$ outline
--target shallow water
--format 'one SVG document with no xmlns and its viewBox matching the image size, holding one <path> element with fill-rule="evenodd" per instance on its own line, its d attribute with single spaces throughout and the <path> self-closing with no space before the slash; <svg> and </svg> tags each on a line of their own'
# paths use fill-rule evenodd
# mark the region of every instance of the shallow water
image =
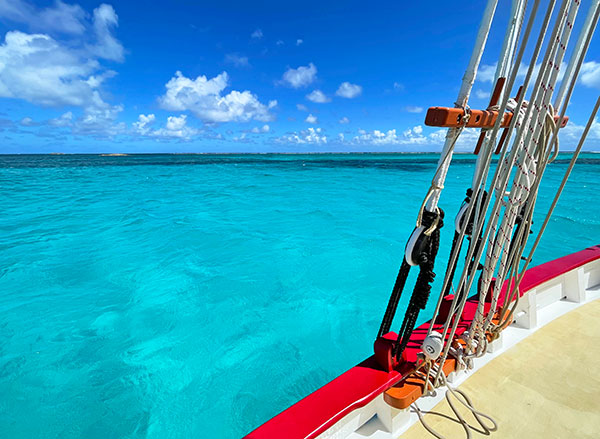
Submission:
<svg viewBox="0 0 600 439">
<path fill-rule="evenodd" d="M 238 438 L 370 354 L 374 338 L 419 207 L 438 160 L 436 155 L 274 155 L 256 156 L 154 155 L 121 157 L 47 156 L 0 156 L 0 291 L 0 436 L 8 438 Z M 599 205 L 600 154 L 585 154 L 579 161 L 533 262 L 540 263 L 600 242 L 600 218 L 590 207 Z M 474 162 L 470 156 L 459 156 L 451 168 L 441 202 L 448 218 L 453 218 L 469 184 Z M 563 156 L 547 170 L 534 224 L 539 226 L 569 159 Z M 444 227 L 437 272 L 441 273 L 451 239 L 452 227 Z"/>
</svg>

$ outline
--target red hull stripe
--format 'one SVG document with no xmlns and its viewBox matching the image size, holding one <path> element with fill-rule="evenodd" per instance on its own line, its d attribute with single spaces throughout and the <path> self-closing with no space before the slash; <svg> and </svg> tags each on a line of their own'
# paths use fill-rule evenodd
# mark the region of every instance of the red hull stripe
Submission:
<svg viewBox="0 0 600 439">
<path fill-rule="evenodd" d="M 328 429 L 355 409 L 365 406 L 377 396 L 398 382 L 406 372 L 410 370 L 420 349 L 421 343 L 428 331 L 431 322 L 426 322 L 415 330 L 407 347 L 407 364 L 399 371 L 386 372 L 378 364 L 373 355 L 295 404 L 267 422 L 248 435 L 246 439 L 305 439 L 314 438 Z M 528 270 L 521 283 L 521 293 L 527 292 L 543 283 L 594 260 L 600 259 L 600 244 L 581 251 L 546 263 Z M 456 335 L 462 334 L 469 326 L 474 316 L 477 305 L 477 297 L 468 300 Z M 396 335 L 391 333 L 386 336 L 392 337 Z M 443 327 L 440 323 L 434 327 Z"/>
</svg>

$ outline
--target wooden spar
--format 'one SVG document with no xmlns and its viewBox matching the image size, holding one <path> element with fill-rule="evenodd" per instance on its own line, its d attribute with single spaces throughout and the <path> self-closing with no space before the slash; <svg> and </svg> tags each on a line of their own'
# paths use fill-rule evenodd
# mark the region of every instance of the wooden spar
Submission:
<svg viewBox="0 0 600 439">
<path fill-rule="evenodd" d="M 502 77 L 507 78 L 510 72 L 514 57 L 517 50 L 518 43 L 522 25 L 525 17 L 525 12 L 527 4 L 527 0 L 512 0 L 511 12 L 510 16 L 514 18 L 509 21 L 509 27 L 506 32 L 502 48 L 494 77 L 496 82 Z M 486 172 L 483 168 L 487 167 L 487 156 L 493 145 L 486 145 L 486 149 L 485 154 L 478 154 L 487 135 L 483 129 L 478 141 L 475 154 L 478 155 L 475 167 L 475 171 L 473 174 L 471 187 L 473 189 L 480 184 L 479 177 Z M 503 101 L 504 92 L 509 93 L 511 89 L 503 86 L 496 103 Z M 489 134 L 489 143 L 496 139 L 496 135 Z"/>
<path fill-rule="evenodd" d="M 450 127 L 457 127 L 462 126 L 486 129 L 493 128 L 498 116 L 498 111 L 490 110 L 471 110 L 471 115 L 465 126 L 464 121 L 465 112 L 461 109 L 444 107 L 430 107 L 427 112 L 425 123 L 427 126 Z M 488 108 L 495 106 L 498 102 L 505 84 L 506 78 L 500 77 L 496 83 L 490 101 Z M 504 114 L 500 127 L 505 128 L 509 126 L 514 113 L 508 112 Z M 508 134 L 507 130 L 505 129 L 495 150 L 495 154 L 499 154 Z M 480 135 L 473 154 L 479 154 L 480 149 L 485 136 L 485 131 L 482 131 Z M 564 128 L 569 119 L 566 115 L 562 121 L 560 128 Z M 522 85 L 519 89 L 515 100 L 519 100 L 523 89 Z M 554 118 L 556 123 L 560 122 L 557 114 Z"/>
<path fill-rule="evenodd" d="M 468 128 L 493 128 L 499 114 L 498 111 L 490 110 L 470 110 L 471 115 L 466 124 L 464 122 L 465 110 L 459 108 L 437 107 L 432 107 L 428 109 L 424 125 L 438 127 L 459 127 L 464 126 Z M 507 111 L 503 116 L 500 127 L 507 128 L 512 120 L 513 113 Z M 568 117 L 565 117 L 561 126 L 562 129 L 568 121 Z M 555 119 L 558 123 L 558 118 L 556 115 Z"/>
<path fill-rule="evenodd" d="M 501 95 L 506 79 L 505 77 L 498 77 L 496 84 L 489 103 L 488 108 L 490 108 L 498 104 L 499 99 Z M 480 149 L 486 134 L 486 133 L 483 129 L 480 134 L 479 138 L 474 151 L 474 154 L 479 154 Z"/>
<path fill-rule="evenodd" d="M 512 0 L 510 17 L 514 17 L 509 22 L 509 26 L 504 37 L 496 71 L 494 78 L 497 82 L 501 77 L 508 78 L 519 41 L 519 37 L 525 16 L 525 11 L 527 8 L 527 0 Z M 471 184 L 471 188 L 475 188 L 479 183 L 479 178 L 487 161 L 486 157 L 493 146 L 487 144 L 485 154 L 479 155 L 480 150 L 487 135 L 486 130 L 482 130 L 481 134 L 475 148 L 475 153 L 477 157 L 475 164 L 475 170 Z M 503 100 L 504 93 L 510 93 L 510 88 L 503 87 L 494 105 Z M 490 133 L 489 142 L 494 142 L 497 136 Z"/>
<path fill-rule="evenodd" d="M 499 154 L 502 149 L 503 146 L 506 141 L 508 133 L 509 130 L 505 129 L 502 134 L 500 140 L 497 145 L 495 152 L 495 154 Z M 518 102 L 521 97 L 521 95 L 523 92 L 523 86 L 521 86 L 518 91 L 515 100 L 516 101 Z M 567 120 L 564 120 L 564 124 L 566 124 Z"/>
</svg>

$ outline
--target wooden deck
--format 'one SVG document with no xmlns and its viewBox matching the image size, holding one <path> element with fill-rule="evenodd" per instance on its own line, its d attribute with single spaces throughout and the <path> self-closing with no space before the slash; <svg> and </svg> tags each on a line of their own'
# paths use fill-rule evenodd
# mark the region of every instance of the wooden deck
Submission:
<svg viewBox="0 0 600 439">
<path fill-rule="evenodd" d="M 600 299 L 572 311 L 549 323 L 483 367 L 460 386 L 471 398 L 475 407 L 492 416 L 498 422 L 499 430 L 488 437 L 503 438 L 598 438 L 600 430 L 600 327 Z M 464 431 L 460 425 L 442 416 L 452 413 L 444 399 L 425 418 L 426 422 L 445 437 L 454 439 L 466 437 Z M 404 439 L 422 439 L 434 437 L 418 422 L 400 437 Z M 472 438 L 483 438 L 488 436 L 474 432 Z M 466 415 L 468 422 L 475 422 L 471 415 Z"/>
</svg>

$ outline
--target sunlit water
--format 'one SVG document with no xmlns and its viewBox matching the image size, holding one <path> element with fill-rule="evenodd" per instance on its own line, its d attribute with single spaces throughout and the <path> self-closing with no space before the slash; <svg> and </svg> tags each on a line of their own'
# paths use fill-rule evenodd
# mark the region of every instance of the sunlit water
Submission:
<svg viewBox="0 0 600 439">
<path fill-rule="evenodd" d="M 435 168 L 436 155 L 361 155 L 251 156 L 154 155 L 129 157 L 73 156 L 0 156 L 0 382 L 0 437 L 5 438 L 238 438 L 370 354 L 374 338 L 421 201 Z M 537 264 L 600 242 L 600 220 L 597 213 L 600 155 L 586 154 L 579 162 L 534 260 Z M 452 165 L 441 203 L 450 219 L 456 214 L 473 170 L 473 158 L 462 156 Z M 549 167 L 538 205 L 537 226 L 566 167 L 566 156 Z M 442 273 L 453 227 L 445 226 L 436 272 Z"/>
</svg>

